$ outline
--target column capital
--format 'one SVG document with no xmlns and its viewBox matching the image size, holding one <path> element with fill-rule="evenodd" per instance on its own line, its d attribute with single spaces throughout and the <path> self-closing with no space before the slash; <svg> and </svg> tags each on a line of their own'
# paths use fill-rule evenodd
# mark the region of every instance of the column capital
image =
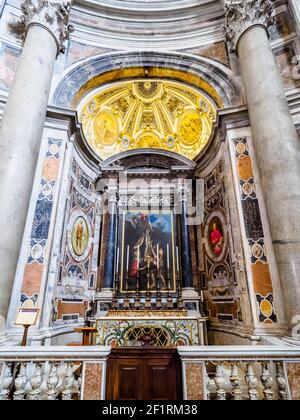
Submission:
<svg viewBox="0 0 300 420">
<path fill-rule="evenodd" d="M 225 9 L 225 18 L 226 22 L 224 28 L 225 33 L 227 40 L 230 44 L 232 52 L 237 51 L 237 45 L 242 35 L 252 27 L 257 26 L 264 26 L 266 29 L 273 24 L 272 14 L 273 10 L 273 5 L 270 0 L 223 0 L 223 4 Z"/>
<path fill-rule="evenodd" d="M 51 33 L 57 43 L 58 53 L 64 53 L 65 49 L 64 43 L 69 37 L 70 32 L 74 30 L 73 26 L 69 24 L 69 17 L 72 1 L 73 0 L 61 1 L 37 0 L 24 0 L 21 5 L 22 14 L 21 19 L 27 30 L 31 25 L 38 25 L 43 27 Z"/>
<path fill-rule="evenodd" d="M 179 178 L 177 182 L 177 191 L 178 201 L 181 202 L 188 202 L 189 198 L 191 195 L 191 186 L 189 180 L 187 180 L 183 178 Z"/>
</svg>

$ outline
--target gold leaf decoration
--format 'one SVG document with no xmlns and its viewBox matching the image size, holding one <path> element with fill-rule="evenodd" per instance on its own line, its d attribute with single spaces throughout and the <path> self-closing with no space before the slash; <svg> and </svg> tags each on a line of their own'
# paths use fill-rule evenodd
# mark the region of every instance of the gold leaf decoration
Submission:
<svg viewBox="0 0 300 420">
<path fill-rule="evenodd" d="M 107 85 L 90 94 L 82 100 L 79 106 L 79 112 L 84 134 L 89 145 L 99 158 L 103 160 L 121 152 L 133 149 L 154 148 L 173 151 L 194 160 L 205 148 L 213 135 L 213 126 L 216 119 L 216 108 L 210 99 L 202 92 L 186 84 L 175 81 L 160 79 L 134 79 L 136 80 L 118 82 L 111 85 Z"/>
</svg>

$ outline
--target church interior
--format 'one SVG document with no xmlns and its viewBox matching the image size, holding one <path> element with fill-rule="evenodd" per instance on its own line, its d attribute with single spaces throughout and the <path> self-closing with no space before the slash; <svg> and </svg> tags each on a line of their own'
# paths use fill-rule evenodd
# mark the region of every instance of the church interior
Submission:
<svg viewBox="0 0 300 420">
<path fill-rule="evenodd" d="M 41 0 L 0 0 L 0 190 L 1 194 L 0 277 L 0 400 L 275 400 L 300 400 L 300 0 L 291 0 Z"/>
</svg>

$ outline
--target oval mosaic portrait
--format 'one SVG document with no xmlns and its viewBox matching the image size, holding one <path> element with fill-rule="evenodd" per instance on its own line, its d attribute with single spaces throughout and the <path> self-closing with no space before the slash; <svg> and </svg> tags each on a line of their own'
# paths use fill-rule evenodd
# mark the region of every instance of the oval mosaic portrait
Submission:
<svg viewBox="0 0 300 420">
<path fill-rule="evenodd" d="M 218 217 L 214 217 L 211 221 L 209 227 L 209 236 L 208 240 L 209 242 L 210 248 L 214 256 L 219 257 L 222 255 L 224 247 L 224 230 L 221 222 L 219 218 Z"/>
<path fill-rule="evenodd" d="M 88 246 L 89 240 L 89 231 L 87 223 L 85 219 L 81 216 L 80 216 L 78 217 L 77 217 L 73 225 L 72 230 L 72 238 L 71 236 L 72 243 L 72 247 L 75 254 L 80 257 L 84 254 Z"/>
</svg>

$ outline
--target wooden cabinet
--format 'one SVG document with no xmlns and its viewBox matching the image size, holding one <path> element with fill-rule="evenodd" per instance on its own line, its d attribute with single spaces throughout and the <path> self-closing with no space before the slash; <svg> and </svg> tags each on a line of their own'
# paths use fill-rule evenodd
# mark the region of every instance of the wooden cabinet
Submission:
<svg viewBox="0 0 300 420">
<path fill-rule="evenodd" d="M 164 348 L 153 348 L 149 349 L 139 348 L 118 348 L 113 350 L 108 360 L 106 398 L 108 400 L 178 400 L 182 399 L 182 389 L 181 362 L 176 349 Z"/>
</svg>

